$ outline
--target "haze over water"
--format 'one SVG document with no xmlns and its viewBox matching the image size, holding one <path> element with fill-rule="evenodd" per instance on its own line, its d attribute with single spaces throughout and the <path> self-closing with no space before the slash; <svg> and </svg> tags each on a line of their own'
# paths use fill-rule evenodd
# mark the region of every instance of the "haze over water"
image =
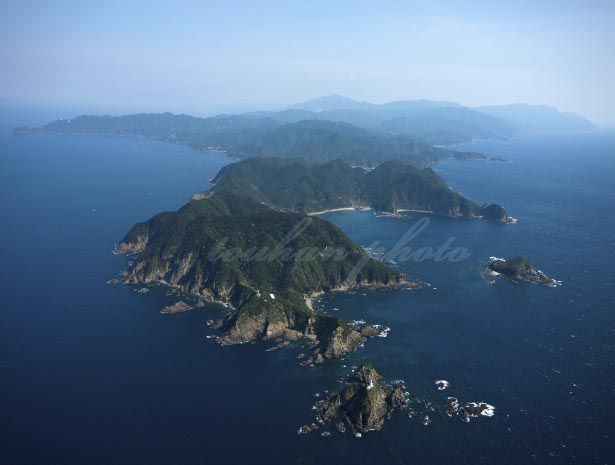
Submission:
<svg viewBox="0 0 615 465">
<path fill-rule="evenodd" d="M 161 211 L 179 208 L 231 159 L 212 153 L 195 153 L 182 146 L 141 139 L 44 135 L 10 136 L 11 120 L 0 133 L 0 213 L 3 219 L 0 261 L 3 310 L 0 314 L 0 372 L 1 449 L 7 463 L 252 463 L 256 456 L 270 463 L 386 463 L 583 464 L 610 463 L 615 452 L 611 438 L 615 423 L 607 411 L 614 395 L 614 260 L 615 140 L 613 132 L 528 137 L 506 142 L 482 142 L 461 148 L 507 159 L 513 162 L 448 162 L 434 167 L 453 189 L 478 202 L 501 202 L 519 222 L 513 226 L 430 217 L 429 227 L 408 245 L 414 248 L 437 247 L 453 235 L 455 245 L 466 247 L 471 257 L 458 262 L 403 262 L 398 269 L 432 284 L 431 288 L 414 291 L 366 292 L 328 296 L 317 305 L 328 313 L 392 327 L 388 337 L 371 339 L 356 353 L 318 367 L 298 367 L 299 345 L 268 354 L 260 343 L 224 348 L 205 338 L 205 321 L 223 310 L 217 305 L 179 315 L 159 315 L 160 308 L 176 300 L 158 290 L 142 296 L 128 287 L 104 284 L 126 266 L 127 258 L 111 254 L 114 245 L 132 225 Z M 417 416 L 396 413 L 381 431 L 357 439 L 348 434 L 296 436 L 297 427 L 312 420 L 311 406 L 326 389 L 334 391 L 353 366 L 370 359 L 386 379 L 405 379 Z M 341 212 L 324 215 L 365 247 L 377 240 L 390 248 L 422 215 L 412 214 L 412 219 L 376 218 L 373 212 Z M 480 260 L 492 256 L 524 255 L 564 285 L 557 288 L 499 282 L 492 285 L 480 279 Z M 449 394 L 463 402 L 484 401 L 496 406 L 495 417 L 473 419 L 468 425 L 447 416 L 439 404 Z M 449 390 L 438 393 L 433 381 L 444 378 L 450 382 Z M 433 419 L 430 426 L 420 424 L 425 412 Z"/>
</svg>

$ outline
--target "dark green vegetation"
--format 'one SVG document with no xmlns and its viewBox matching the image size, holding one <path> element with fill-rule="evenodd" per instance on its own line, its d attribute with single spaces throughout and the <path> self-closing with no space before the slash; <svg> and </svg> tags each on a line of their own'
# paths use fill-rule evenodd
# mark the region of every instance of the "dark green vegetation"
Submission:
<svg viewBox="0 0 615 465">
<path fill-rule="evenodd" d="M 485 156 L 475 153 L 463 153 L 434 147 L 405 136 L 393 136 L 358 128 L 347 123 L 316 120 L 306 120 L 284 125 L 266 134 L 257 141 L 239 144 L 230 149 L 230 153 L 241 158 L 257 156 L 266 157 L 303 158 L 311 162 L 320 163 L 340 159 L 350 164 L 374 167 L 385 161 L 396 159 L 419 166 L 423 166 L 440 160 L 452 158 L 467 159 L 485 159 Z"/>
<path fill-rule="evenodd" d="M 272 156 L 288 158 L 303 158 L 312 162 L 324 162 L 341 158 L 350 164 L 374 166 L 386 160 L 397 159 L 420 166 L 448 158 L 471 159 L 485 159 L 485 156 L 475 153 L 464 153 L 435 147 L 405 136 L 393 136 L 371 130 L 362 129 L 347 123 L 311 119 L 288 123 L 269 117 L 250 117 L 238 115 L 222 115 L 211 118 L 197 118 L 185 115 L 166 114 L 140 114 L 117 117 L 105 116 L 80 116 L 71 120 L 57 120 L 40 129 L 20 128 L 18 132 L 47 132 L 67 134 L 112 135 L 144 136 L 164 140 L 185 143 L 198 150 L 218 149 L 227 151 L 230 155 L 239 158 L 258 156 Z"/>
<path fill-rule="evenodd" d="M 381 164 L 373 170 L 367 171 L 361 168 L 353 168 L 339 159 L 322 165 L 313 165 L 302 160 L 273 158 L 252 158 L 223 167 L 214 180 L 213 192 L 231 191 L 274 207 L 304 213 L 347 207 L 369 207 L 383 211 L 393 211 L 406 209 L 428 211 L 443 215 L 469 218 L 483 216 L 492 221 L 505 221 L 506 211 L 498 205 L 492 204 L 483 208 L 450 189 L 442 179 L 430 168 L 422 169 L 393 160 Z"/>
<path fill-rule="evenodd" d="M 395 161 L 391 161 L 381 165 L 372 171 L 367 173 L 361 183 L 361 194 L 372 207 L 379 210 L 392 211 L 403 209 L 430 211 L 438 214 L 456 217 L 477 217 L 481 215 L 481 208 L 476 204 L 450 189 L 444 181 L 430 168 L 421 169 Z"/>
<path fill-rule="evenodd" d="M 507 215 L 505 209 L 501 206 L 497 204 L 490 204 L 482 207 L 482 215 L 486 220 L 496 222 L 504 223 L 508 221 Z"/>
<path fill-rule="evenodd" d="M 366 172 L 361 168 L 352 168 L 340 159 L 320 165 L 315 165 L 299 159 L 265 158 L 251 158 L 246 160 L 228 165 L 222 168 L 212 182 L 214 183 L 213 192 L 232 191 L 275 207 L 303 213 L 353 206 L 359 203 L 360 193 L 359 182 Z"/>
<path fill-rule="evenodd" d="M 224 333 L 219 342 L 225 344 L 243 343 L 257 339 L 280 339 L 284 342 L 306 336 L 319 342 L 315 360 L 336 357 L 355 349 L 364 341 L 355 328 L 336 318 L 316 314 L 310 308 L 309 297 L 317 293 L 360 286 L 375 287 L 410 285 L 401 274 L 370 258 L 339 229 L 329 222 L 293 213 L 272 210 L 250 199 L 227 191 L 199 200 L 193 200 L 177 211 L 161 213 L 146 222 L 135 225 L 117 247 L 120 252 L 138 254 L 128 271 L 127 283 L 164 284 L 203 300 L 214 300 L 227 303 L 236 308 L 221 325 Z"/>
<path fill-rule="evenodd" d="M 531 271 L 535 270 L 535 267 L 524 257 L 519 256 L 514 258 L 503 260 L 495 260 L 490 264 L 490 268 L 494 271 L 512 277 L 521 276 Z"/>
<path fill-rule="evenodd" d="M 519 256 L 517 257 L 504 260 L 500 259 L 495 259 L 489 264 L 489 268 L 505 277 L 513 280 L 537 282 L 543 284 L 550 284 L 554 281 L 533 265 L 529 260 L 524 257 Z"/>
<path fill-rule="evenodd" d="M 365 363 L 358 368 L 349 378 L 345 387 L 341 393 L 331 393 L 327 400 L 319 401 L 315 407 L 318 421 L 324 424 L 341 418 L 343 422 L 337 423 L 336 428 L 340 431 L 345 431 L 346 425 L 356 434 L 362 434 L 367 432 L 381 429 L 386 418 L 395 410 L 405 408 L 408 402 L 403 393 L 402 385 L 393 386 L 383 383 L 379 374 L 370 363 Z M 311 426 L 301 427 L 300 432 L 309 432 L 314 428 Z"/>
</svg>

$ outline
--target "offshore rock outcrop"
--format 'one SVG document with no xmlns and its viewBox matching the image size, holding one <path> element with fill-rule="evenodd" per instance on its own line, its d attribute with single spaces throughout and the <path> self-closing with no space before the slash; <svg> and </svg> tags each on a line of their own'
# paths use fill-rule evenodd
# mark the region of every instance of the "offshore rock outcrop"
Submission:
<svg viewBox="0 0 615 465">
<path fill-rule="evenodd" d="M 193 307 L 186 303 L 182 301 L 179 301 L 172 305 L 167 306 L 162 309 L 160 313 L 167 314 L 180 313 L 191 310 Z M 148 288 L 144 288 L 142 289 L 146 289 Z"/>
<path fill-rule="evenodd" d="M 501 206 L 497 204 L 486 204 L 481 209 L 481 215 L 485 220 L 493 222 L 506 224 L 507 223 L 513 223 L 517 221 L 512 218 L 507 216 L 506 210 Z"/>
<path fill-rule="evenodd" d="M 379 374 L 370 363 L 365 363 L 352 373 L 341 393 L 334 392 L 329 395 L 328 399 L 317 402 L 314 408 L 316 412 L 316 419 L 320 425 L 336 421 L 335 428 L 342 433 L 348 428 L 358 437 L 368 432 L 381 429 L 386 419 L 393 411 L 407 408 L 408 401 L 403 391 L 403 386 L 399 385 L 394 386 L 383 382 Z"/>
<path fill-rule="evenodd" d="M 472 418 L 477 418 L 481 416 L 486 417 L 492 417 L 495 413 L 495 407 L 484 402 L 470 402 L 461 408 L 457 397 L 448 397 L 443 403 L 447 414 L 450 417 L 456 416 L 465 423 L 469 423 Z"/>
<path fill-rule="evenodd" d="M 554 287 L 560 284 L 560 282 L 551 278 L 532 264 L 531 262 L 524 257 L 519 256 L 511 259 L 503 259 L 491 256 L 487 267 L 491 270 L 493 277 L 515 281 L 520 281 L 533 282 Z"/>
</svg>

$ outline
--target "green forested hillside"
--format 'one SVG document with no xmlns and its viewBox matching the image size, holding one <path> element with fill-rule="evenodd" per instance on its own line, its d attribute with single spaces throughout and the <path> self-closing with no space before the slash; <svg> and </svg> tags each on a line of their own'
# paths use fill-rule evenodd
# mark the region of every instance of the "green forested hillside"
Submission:
<svg viewBox="0 0 615 465">
<path fill-rule="evenodd" d="M 451 158 L 473 159 L 486 157 L 477 153 L 457 152 L 432 146 L 405 136 L 386 135 L 366 130 L 344 123 L 316 120 L 306 120 L 295 123 L 287 124 L 267 133 L 255 143 L 243 143 L 232 147 L 229 151 L 240 158 L 251 156 L 295 158 L 303 158 L 316 164 L 339 159 L 353 165 L 360 165 L 374 167 L 385 161 L 396 159 L 418 166 L 424 166 L 440 160 Z"/>
<path fill-rule="evenodd" d="M 346 207 L 358 203 L 359 195 L 359 179 L 365 174 L 362 168 L 352 168 L 341 160 L 336 160 L 320 165 L 311 164 L 303 160 L 297 159 L 265 158 L 248 158 L 250 159 L 223 167 L 213 181 L 215 183 L 214 192 L 220 192 L 229 190 L 279 208 L 305 213 L 327 209 Z"/>
<path fill-rule="evenodd" d="M 356 330 L 340 320 L 315 314 L 306 304 L 305 297 L 314 293 L 355 286 L 396 286 L 406 282 L 401 274 L 370 258 L 337 227 L 326 221 L 293 213 L 273 210 L 248 198 L 226 191 L 201 200 L 193 200 L 176 212 L 162 213 L 146 222 L 135 225 L 118 246 L 118 251 L 137 255 L 129 269 L 128 283 L 160 283 L 169 285 L 196 296 L 228 302 L 236 309 L 225 321 L 223 342 L 239 343 L 261 338 L 285 337 L 290 338 L 313 334 L 320 341 L 322 353 L 326 358 L 330 344 L 335 342 L 354 350 L 358 336 Z"/>
<path fill-rule="evenodd" d="M 259 202 L 278 208 L 304 213 L 346 207 L 369 207 L 384 211 L 393 211 L 405 209 L 430 211 L 439 214 L 458 217 L 477 217 L 485 214 L 478 205 L 450 189 L 442 179 L 430 168 L 423 169 L 395 160 L 385 162 L 372 170 L 351 167 L 343 161 L 339 160 L 320 165 L 311 164 L 302 160 L 273 158 L 252 158 L 223 167 L 214 180 L 213 192 L 229 191 L 252 198 Z M 498 221 L 505 212 L 502 207 L 494 204 L 488 207 L 489 220 Z"/>
<path fill-rule="evenodd" d="M 444 181 L 430 168 L 421 169 L 396 161 L 388 161 L 365 175 L 360 184 L 362 198 L 366 200 L 370 206 L 378 210 L 393 211 L 401 209 L 423 210 L 445 215 L 458 217 L 477 217 L 481 215 L 481 210 L 478 205 L 450 189 Z"/>
</svg>

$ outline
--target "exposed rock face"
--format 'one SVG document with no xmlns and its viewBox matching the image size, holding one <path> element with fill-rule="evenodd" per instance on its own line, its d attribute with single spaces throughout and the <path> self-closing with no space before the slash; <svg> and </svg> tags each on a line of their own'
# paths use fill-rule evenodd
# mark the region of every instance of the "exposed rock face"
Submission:
<svg viewBox="0 0 615 465">
<path fill-rule="evenodd" d="M 135 254 L 142 252 L 145 248 L 147 244 L 148 240 L 148 235 L 144 232 L 143 234 L 137 235 L 133 241 L 129 242 L 121 242 L 116 245 L 116 252 L 122 254 L 130 255 Z"/>
<path fill-rule="evenodd" d="M 459 410 L 459 402 L 457 398 L 455 397 L 447 397 L 443 403 L 443 405 L 445 408 L 448 416 L 453 416 L 458 414 Z"/>
<path fill-rule="evenodd" d="M 193 200 L 176 212 L 161 213 L 146 222 L 135 225 L 117 247 L 120 252 L 137 254 L 126 275 L 126 284 L 162 284 L 170 287 L 180 294 L 189 294 L 198 301 L 217 301 L 233 308 L 220 329 L 223 334 L 216 340 L 223 345 L 247 343 L 258 339 L 276 341 L 278 345 L 301 338 L 313 340 L 316 347 L 312 357 L 303 363 L 318 363 L 356 350 L 365 340 L 357 328 L 340 319 L 318 314 L 310 306 L 310 296 L 325 292 L 363 287 L 383 288 L 392 287 L 419 287 L 420 283 L 407 281 L 403 275 L 372 259 L 337 227 L 323 220 L 292 213 L 272 210 L 250 199 L 226 191 L 198 200 Z M 165 312 L 182 311 L 169 308 Z"/>
<path fill-rule="evenodd" d="M 449 382 L 445 380 L 436 380 L 435 383 L 438 390 L 441 391 L 446 390 L 449 386 Z"/>
<path fill-rule="evenodd" d="M 408 402 L 401 387 L 402 386 L 395 386 L 389 395 L 387 400 L 389 404 L 391 409 L 401 409 L 407 406 Z"/>
<path fill-rule="evenodd" d="M 390 328 L 379 325 L 360 324 L 363 322 L 354 322 L 353 324 L 359 331 L 362 336 L 367 337 L 387 337 Z"/>
<path fill-rule="evenodd" d="M 314 423 L 306 425 L 300 427 L 297 432 L 299 434 L 306 434 L 310 433 L 319 429 L 318 425 Z"/>
<path fill-rule="evenodd" d="M 334 393 L 330 395 L 329 400 L 324 400 L 317 404 L 316 410 L 318 414 L 319 419 L 324 422 L 328 422 L 332 421 L 337 418 L 339 410 L 341 403 L 341 397 L 339 393 Z"/>
<path fill-rule="evenodd" d="M 465 423 L 469 423 L 472 418 L 476 418 L 480 416 L 488 417 L 492 417 L 495 411 L 495 407 L 484 402 L 471 402 L 461 408 L 457 398 L 453 397 L 447 397 L 443 404 L 449 417 L 456 416 Z"/>
<path fill-rule="evenodd" d="M 321 315 L 316 318 L 313 331 L 319 344 L 314 354 L 317 358 L 319 354 L 326 359 L 337 358 L 347 353 L 355 351 L 365 340 L 356 329 L 349 325 L 341 319 L 328 316 Z"/>
<path fill-rule="evenodd" d="M 345 401 L 344 413 L 344 417 L 351 428 L 356 432 L 363 433 L 375 430 L 379 430 L 383 425 L 387 412 L 387 394 L 384 388 L 380 383 L 380 376 L 370 364 L 364 364 L 352 376 L 343 393 L 343 397 Z"/>
<path fill-rule="evenodd" d="M 161 313 L 166 314 L 180 313 L 183 312 L 191 310 L 192 308 L 190 305 L 182 301 L 179 301 L 172 305 L 164 307 L 161 311 Z"/>
<path fill-rule="evenodd" d="M 483 402 L 471 402 L 465 406 L 460 408 L 458 414 L 461 420 L 468 424 L 471 418 L 475 418 L 480 416 L 484 416 L 489 417 L 493 416 L 495 408 L 491 405 Z"/>
<path fill-rule="evenodd" d="M 392 411 L 405 408 L 408 403 L 401 386 L 393 386 L 383 383 L 380 376 L 370 363 L 365 363 L 351 375 L 342 393 L 332 393 L 327 400 L 321 400 L 316 405 L 317 420 L 322 424 L 334 421 L 339 417 L 344 421 L 337 421 L 335 426 L 338 431 L 342 432 L 346 429 L 344 422 L 357 435 L 363 434 L 370 431 L 379 430 L 387 417 Z"/>
</svg>

